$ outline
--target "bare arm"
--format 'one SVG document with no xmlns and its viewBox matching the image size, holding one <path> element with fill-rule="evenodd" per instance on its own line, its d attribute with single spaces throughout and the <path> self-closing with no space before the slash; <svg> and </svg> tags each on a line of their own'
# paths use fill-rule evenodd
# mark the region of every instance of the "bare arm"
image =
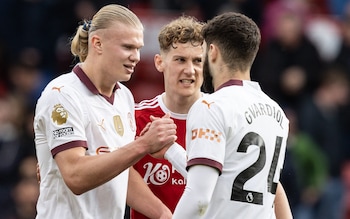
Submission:
<svg viewBox="0 0 350 219">
<path fill-rule="evenodd" d="M 152 219 L 171 219 L 172 215 L 171 211 L 164 205 L 158 197 L 156 197 L 143 180 L 139 173 L 131 166 L 129 173 L 128 191 L 127 196 L 127 203 L 130 207 L 148 217 Z"/>
<path fill-rule="evenodd" d="M 134 141 L 110 153 L 93 156 L 85 156 L 85 149 L 82 147 L 77 147 L 66 150 L 59 153 L 54 157 L 64 180 L 68 187 L 76 194 L 81 194 L 107 182 L 134 164 L 146 154 L 156 152 L 165 146 L 173 143 L 176 139 L 176 126 L 170 118 L 164 118 L 153 121 L 148 130 L 143 136 L 141 136 Z"/>
<path fill-rule="evenodd" d="M 289 202 L 284 189 L 281 183 L 279 181 L 278 186 L 276 191 L 275 202 L 274 200 L 275 206 L 275 210 L 276 218 L 279 219 L 291 219 L 293 218 L 291 210 L 289 204 Z"/>
</svg>

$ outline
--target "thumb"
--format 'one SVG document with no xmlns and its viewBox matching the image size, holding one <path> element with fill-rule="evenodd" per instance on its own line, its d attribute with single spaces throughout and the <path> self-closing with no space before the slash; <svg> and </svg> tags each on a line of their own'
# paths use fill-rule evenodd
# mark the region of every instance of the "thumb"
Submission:
<svg viewBox="0 0 350 219">
<path fill-rule="evenodd" d="M 169 112 L 165 114 L 162 118 L 170 118 L 170 113 Z"/>
<path fill-rule="evenodd" d="M 160 117 L 156 117 L 151 115 L 150 118 L 151 122 L 152 121 L 159 119 L 160 119 Z M 165 113 L 165 115 L 161 118 L 170 118 L 170 113 Z"/>
</svg>

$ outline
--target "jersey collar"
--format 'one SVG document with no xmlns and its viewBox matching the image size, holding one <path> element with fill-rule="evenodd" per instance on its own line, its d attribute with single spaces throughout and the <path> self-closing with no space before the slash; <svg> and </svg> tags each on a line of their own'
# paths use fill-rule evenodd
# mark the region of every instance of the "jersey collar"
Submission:
<svg viewBox="0 0 350 219">
<path fill-rule="evenodd" d="M 104 95 L 99 93 L 99 92 L 95 86 L 87 76 L 86 74 L 79 65 L 78 63 L 73 69 L 73 71 L 87 88 L 94 94 L 103 96 L 106 100 L 112 104 L 113 104 L 114 96 L 115 91 L 120 88 L 118 84 L 116 83 L 115 87 L 113 88 L 113 92 L 111 96 L 112 97 L 108 97 Z"/>
<path fill-rule="evenodd" d="M 220 89 L 228 86 L 232 86 L 234 85 L 239 86 L 243 86 L 243 82 L 242 80 L 232 79 L 224 83 L 220 86 L 219 86 L 217 90 L 221 90 Z"/>
</svg>

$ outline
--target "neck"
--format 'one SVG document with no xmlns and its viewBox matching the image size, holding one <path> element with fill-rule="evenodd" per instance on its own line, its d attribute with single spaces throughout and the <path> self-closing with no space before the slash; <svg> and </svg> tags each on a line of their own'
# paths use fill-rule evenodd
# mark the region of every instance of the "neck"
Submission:
<svg viewBox="0 0 350 219">
<path fill-rule="evenodd" d="M 187 114 L 190 108 L 196 100 L 200 98 L 201 97 L 201 93 L 199 90 L 195 95 L 187 96 L 186 97 L 182 96 L 174 95 L 167 95 L 167 93 L 164 93 L 162 97 L 163 101 L 165 105 L 171 112 L 181 114 Z"/>
<path fill-rule="evenodd" d="M 107 78 L 103 73 L 103 71 L 98 69 L 93 65 L 91 65 L 87 62 L 83 62 L 82 64 L 81 62 L 81 67 L 87 76 L 91 81 L 99 92 L 99 93 L 109 97 L 111 96 L 116 83 L 108 83 L 109 80 Z"/>
<path fill-rule="evenodd" d="M 216 75 L 215 80 L 213 77 L 214 90 L 217 90 L 221 85 L 230 80 L 251 80 L 250 76 L 250 72 L 248 71 L 246 72 L 223 72 L 222 74 L 220 73 Z"/>
</svg>

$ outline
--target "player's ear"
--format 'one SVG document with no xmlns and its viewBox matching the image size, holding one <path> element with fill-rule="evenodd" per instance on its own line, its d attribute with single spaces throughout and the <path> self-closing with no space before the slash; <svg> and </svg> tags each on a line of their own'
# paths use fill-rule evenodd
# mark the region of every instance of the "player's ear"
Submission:
<svg viewBox="0 0 350 219">
<path fill-rule="evenodd" d="M 212 60 L 210 61 L 214 61 L 218 58 L 219 50 L 218 52 L 218 47 L 216 45 L 212 44 L 210 44 L 208 52 L 208 58 Z"/>
<path fill-rule="evenodd" d="M 163 63 L 162 56 L 160 54 L 156 54 L 154 57 L 154 63 L 156 68 L 159 72 L 163 72 L 164 68 L 163 67 Z"/>
<path fill-rule="evenodd" d="M 93 35 L 91 38 L 92 47 L 99 53 L 102 53 L 102 48 L 101 43 L 102 45 L 100 37 L 97 35 Z"/>
</svg>

